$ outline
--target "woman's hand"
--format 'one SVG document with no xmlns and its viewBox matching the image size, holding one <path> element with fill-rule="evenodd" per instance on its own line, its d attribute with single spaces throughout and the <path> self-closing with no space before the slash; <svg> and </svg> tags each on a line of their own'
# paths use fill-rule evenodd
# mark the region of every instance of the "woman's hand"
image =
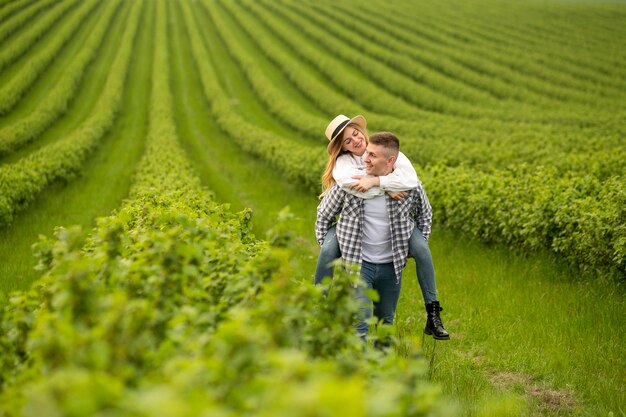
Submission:
<svg viewBox="0 0 626 417">
<path fill-rule="evenodd" d="M 400 200 L 406 198 L 408 195 L 408 193 L 404 191 L 402 191 L 396 192 L 388 191 L 389 196 L 393 199 L 396 200 Z"/>
<path fill-rule="evenodd" d="M 379 178 L 375 176 L 371 177 L 359 176 L 358 175 L 351 178 L 358 180 L 354 184 L 350 185 L 351 190 L 352 189 L 360 192 L 364 192 L 375 186 L 379 186 L 380 184 Z"/>
</svg>

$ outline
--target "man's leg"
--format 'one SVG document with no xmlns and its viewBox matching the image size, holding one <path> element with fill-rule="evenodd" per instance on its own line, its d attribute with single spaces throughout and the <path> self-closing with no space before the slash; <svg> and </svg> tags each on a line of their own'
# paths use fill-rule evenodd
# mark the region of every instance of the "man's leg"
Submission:
<svg viewBox="0 0 626 417">
<path fill-rule="evenodd" d="M 374 315 L 385 324 L 393 324 L 398 300 L 401 288 L 401 280 L 396 279 L 395 271 L 393 263 L 377 264 L 376 267 L 377 270 L 375 283 L 373 288 L 379 293 L 379 301 L 374 303 Z"/>
<path fill-rule="evenodd" d="M 393 263 L 377 265 L 378 272 L 374 288 L 379 292 L 379 301 L 374 304 L 374 314 L 384 325 L 393 325 L 395 317 L 396 308 L 400 293 L 401 287 L 401 280 L 396 279 Z M 385 339 L 375 341 L 375 346 L 379 348 L 388 348 L 390 345 L 389 340 Z"/>
<path fill-rule="evenodd" d="M 376 270 L 376 265 L 365 261 L 363 261 L 361 267 L 361 280 L 363 285 L 359 285 L 356 289 L 355 296 L 356 300 L 360 303 L 360 309 L 356 327 L 358 335 L 365 341 L 368 331 L 368 323 L 365 321 L 371 317 L 371 301 L 365 293 L 367 289 L 372 289 L 375 278 Z"/>
<path fill-rule="evenodd" d="M 333 266 L 329 264 L 341 256 L 340 250 L 336 234 L 336 226 L 332 226 L 328 231 L 321 247 L 314 276 L 314 284 L 316 285 L 320 284 L 325 277 L 333 277 Z"/>
</svg>

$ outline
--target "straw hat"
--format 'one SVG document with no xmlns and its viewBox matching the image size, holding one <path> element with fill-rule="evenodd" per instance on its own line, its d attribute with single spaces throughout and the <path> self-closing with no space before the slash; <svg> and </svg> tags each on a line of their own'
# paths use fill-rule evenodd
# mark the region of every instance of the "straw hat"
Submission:
<svg viewBox="0 0 626 417">
<path fill-rule="evenodd" d="M 334 140 L 340 137 L 342 132 L 348 124 L 352 123 L 356 124 L 365 130 L 366 128 L 366 122 L 365 118 L 361 115 L 356 116 L 351 119 L 344 115 L 338 115 L 330 122 L 326 129 L 325 134 L 329 141 L 327 148 L 329 152 Z"/>
</svg>

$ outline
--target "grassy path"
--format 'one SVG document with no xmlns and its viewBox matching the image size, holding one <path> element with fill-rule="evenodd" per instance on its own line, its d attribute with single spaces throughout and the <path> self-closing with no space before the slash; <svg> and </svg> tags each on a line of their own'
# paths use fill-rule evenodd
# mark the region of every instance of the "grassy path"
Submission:
<svg viewBox="0 0 626 417">
<path fill-rule="evenodd" d="M 131 176 L 142 151 L 146 128 L 148 98 L 150 89 L 150 74 L 152 55 L 153 2 L 146 2 L 141 29 L 135 44 L 136 53 L 132 61 L 127 85 L 132 87 L 127 89 L 120 115 L 113 127 L 103 140 L 101 146 L 93 156 L 86 161 L 83 175 L 68 184 L 58 183 L 44 191 L 41 195 L 28 209 L 21 213 L 11 227 L 0 231 L 0 290 L 7 292 L 14 289 L 25 289 L 36 276 L 34 270 L 35 260 L 31 253 L 30 246 L 36 241 L 39 234 L 50 235 L 56 226 L 66 226 L 78 224 L 85 228 L 91 227 L 96 217 L 107 215 L 118 206 L 128 193 Z"/>
</svg>

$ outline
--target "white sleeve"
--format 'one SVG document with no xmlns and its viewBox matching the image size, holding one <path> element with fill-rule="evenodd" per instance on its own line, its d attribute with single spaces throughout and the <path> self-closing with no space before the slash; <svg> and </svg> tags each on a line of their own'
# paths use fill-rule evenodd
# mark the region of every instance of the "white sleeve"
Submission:
<svg viewBox="0 0 626 417">
<path fill-rule="evenodd" d="M 337 158 L 333 172 L 333 177 L 339 187 L 348 193 L 356 196 L 360 198 L 368 199 L 385 194 L 380 187 L 373 187 L 365 192 L 359 192 L 348 187 L 358 181 L 352 176 L 365 176 L 365 166 L 359 163 L 360 159 L 348 154 L 343 154 Z"/>
<path fill-rule="evenodd" d="M 418 179 L 416 171 L 408 158 L 401 152 L 399 152 L 398 158 L 394 166 L 394 171 L 390 174 L 386 176 L 379 176 L 380 184 L 380 188 L 383 192 L 390 191 L 405 191 L 416 188 L 418 184 Z"/>
</svg>

